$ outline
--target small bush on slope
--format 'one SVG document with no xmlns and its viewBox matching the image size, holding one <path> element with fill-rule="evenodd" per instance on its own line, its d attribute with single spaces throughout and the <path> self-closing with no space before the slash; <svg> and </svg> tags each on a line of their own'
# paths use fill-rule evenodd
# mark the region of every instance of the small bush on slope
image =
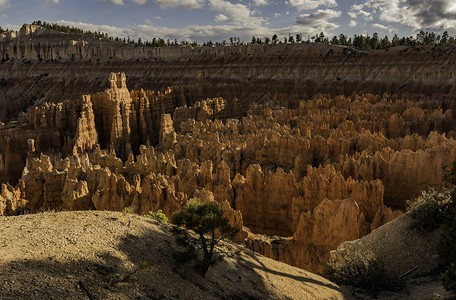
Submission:
<svg viewBox="0 0 456 300">
<path fill-rule="evenodd" d="M 168 223 L 168 219 L 166 215 L 159 209 L 158 211 L 154 212 L 150 211 L 148 214 L 144 215 L 146 217 L 157 221 L 161 223 Z"/>
<path fill-rule="evenodd" d="M 443 179 L 452 187 L 445 191 L 439 193 L 435 191 L 425 192 L 421 197 L 414 201 L 408 203 L 408 207 L 407 211 L 413 220 L 412 228 L 418 229 L 422 231 L 427 230 L 433 230 L 441 226 L 444 226 L 439 244 L 437 246 L 437 252 L 439 256 L 439 264 L 442 271 L 441 278 L 443 286 L 449 291 L 456 295 L 456 202 L 456 160 L 451 169 L 443 167 Z"/>
<path fill-rule="evenodd" d="M 453 220 L 452 225 L 448 229 L 443 232 L 440 242 L 438 245 L 437 250 L 439 257 L 439 262 L 443 270 L 441 277 L 444 288 L 456 295 L 456 215 Z"/>
<path fill-rule="evenodd" d="M 426 192 L 422 192 L 421 196 L 414 200 L 407 202 L 407 212 L 413 220 L 411 226 L 412 229 L 417 229 L 421 231 L 431 231 L 438 228 L 443 224 L 447 224 L 451 223 L 451 219 L 453 207 L 452 197 L 450 192 L 443 193 L 433 190 Z"/>
<path fill-rule="evenodd" d="M 398 278 L 394 280 L 388 276 L 384 267 L 377 258 L 371 251 L 366 251 L 366 252 L 351 256 L 342 260 L 333 260 L 328 263 L 323 271 L 323 275 L 329 279 L 339 284 L 349 285 L 367 290 L 369 293 L 374 295 L 381 290 L 399 290 L 402 286 Z"/>
<path fill-rule="evenodd" d="M 172 217 L 172 221 L 175 225 L 182 226 L 193 231 L 197 234 L 199 243 L 203 251 L 203 260 L 198 263 L 198 268 L 203 277 L 207 272 L 211 264 L 218 261 L 221 256 L 215 257 L 214 247 L 219 241 L 226 236 L 233 236 L 239 231 L 228 224 L 228 218 L 223 217 L 223 211 L 217 202 L 203 202 L 199 199 L 194 198 L 189 201 L 184 208 L 175 213 Z M 177 236 L 176 241 L 186 249 L 184 256 L 190 259 L 195 257 L 196 249 L 196 243 L 185 231 L 181 231 Z"/>
<path fill-rule="evenodd" d="M 123 210 L 123 215 L 125 215 L 134 214 L 134 211 L 132 207 L 125 207 Z"/>
</svg>

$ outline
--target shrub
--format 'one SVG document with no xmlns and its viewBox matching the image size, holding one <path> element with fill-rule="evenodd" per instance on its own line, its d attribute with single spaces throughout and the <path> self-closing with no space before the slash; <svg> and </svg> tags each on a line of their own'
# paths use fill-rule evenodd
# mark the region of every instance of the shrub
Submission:
<svg viewBox="0 0 456 300">
<path fill-rule="evenodd" d="M 125 207 L 123 210 L 123 215 L 132 214 L 134 214 L 134 211 L 132 207 Z"/>
<path fill-rule="evenodd" d="M 228 220 L 223 215 L 223 211 L 217 202 L 203 202 L 199 199 L 194 198 L 189 201 L 184 208 L 175 213 L 172 217 L 172 221 L 175 225 L 182 226 L 195 232 L 198 237 L 198 241 L 203 252 L 203 260 L 198 263 L 197 267 L 203 276 L 206 274 L 210 266 L 222 258 L 221 255 L 215 256 L 214 249 L 217 243 L 226 236 L 233 236 L 239 231 L 228 224 Z M 192 258 L 196 252 L 195 241 L 184 231 L 180 230 L 180 232 L 177 236 L 176 240 L 178 244 L 183 245 L 186 249 L 185 256 Z"/>
<path fill-rule="evenodd" d="M 385 269 L 376 256 L 370 250 L 357 255 L 353 255 L 347 258 L 340 260 L 331 260 L 326 266 L 322 274 L 329 279 L 339 284 L 349 285 L 360 288 L 366 289 L 369 293 L 374 294 L 382 290 L 396 290 L 401 288 L 401 283 L 398 278 L 394 280 L 392 278 L 388 277 Z"/>
<path fill-rule="evenodd" d="M 149 213 L 145 215 L 144 216 L 151 219 L 155 220 L 161 223 L 168 223 L 168 219 L 166 215 L 159 209 L 159 210 L 155 212 L 149 211 Z"/>
<path fill-rule="evenodd" d="M 450 170 L 447 166 L 443 166 L 443 181 L 447 183 L 452 186 L 455 186 L 456 184 L 456 162 L 455 160 L 452 164 L 452 168 Z"/>
<path fill-rule="evenodd" d="M 451 223 L 451 218 L 453 214 L 453 203 L 451 195 L 452 193 L 448 191 L 446 192 L 438 192 L 434 190 L 431 190 L 427 192 L 422 192 L 421 196 L 414 200 L 407 202 L 407 212 L 412 219 L 411 228 L 423 231 L 427 230 L 431 231 L 439 227 L 443 224 Z"/>
<path fill-rule="evenodd" d="M 456 294 L 456 234 L 456 215 L 453 220 L 452 225 L 446 230 L 442 234 L 441 239 L 437 247 L 437 251 L 439 256 L 439 263 L 442 268 L 443 272 L 441 276 L 442 283 L 445 288 L 450 291 L 454 294 Z"/>
</svg>

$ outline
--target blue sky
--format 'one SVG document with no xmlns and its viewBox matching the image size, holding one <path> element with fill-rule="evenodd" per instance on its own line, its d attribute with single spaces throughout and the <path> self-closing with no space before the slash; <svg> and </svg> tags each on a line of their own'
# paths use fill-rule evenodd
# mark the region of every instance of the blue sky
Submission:
<svg viewBox="0 0 456 300">
<path fill-rule="evenodd" d="M 23 24 L 39 19 L 45 21 L 80 27 L 87 30 L 107 32 L 111 36 L 151 39 L 156 37 L 203 42 L 211 40 L 220 41 L 235 36 L 247 41 L 253 36 L 264 38 L 276 34 L 281 38 L 299 33 L 304 37 L 322 32 L 329 36 L 342 33 L 350 35 L 372 33 L 377 32 L 382 38 L 385 34 L 391 37 L 396 33 L 400 36 L 413 35 L 422 30 L 441 33 L 447 29 L 452 35 L 456 34 L 456 0 L 360 0 L 356 1 L 328 0 L 291 0 L 285 1 L 263 0 L 0 0 L 0 27 L 17 29 Z"/>
</svg>

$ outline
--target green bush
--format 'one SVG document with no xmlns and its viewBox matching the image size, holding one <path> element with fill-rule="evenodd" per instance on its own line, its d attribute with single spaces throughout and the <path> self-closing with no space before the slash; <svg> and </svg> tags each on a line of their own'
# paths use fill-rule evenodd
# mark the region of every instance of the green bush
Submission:
<svg viewBox="0 0 456 300">
<path fill-rule="evenodd" d="M 199 247 L 203 252 L 203 260 L 196 265 L 203 276 L 206 274 L 210 266 L 220 260 L 223 256 L 219 255 L 215 255 L 214 249 L 216 244 L 222 239 L 227 236 L 232 236 L 236 234 L 238 230 L 229 225 L 228 219 L 223 216 L 223 211 L 217 202 L 203 202 L 199 199 L 194 198 L 188 201 L 185 207 L 177 212 L 172 217 L 172 223 L 178 226 L 182 226 L 195 232 L 198 237 Z M 182 256 L 189 259 L 195 256 L 197 244 L 186 231 L 175 229 L 178 233 L 175 241 L 186 249 Z"/>
<path fill-rule="evenodd" d="M 421 197 L 408 203 L 407 213 L 413 218 L 412 227 L 422 231 L 427 230 L 432 230 L 437 228 L 443 226 L 439 244 L 437 246 L 437 251 L 439 258 L 439 264 L 442 271 L 441 276 L 442 283 L 445 288 L 456 295 L 456 203 L 455 199 L 456 195 L 456 161 L 454 161 L 451 169 L 443 167 L 443 181 L 447 183 L 450 188 L 441 192 L 437 192 L 433 190 L 427 192 L 423 192 Z"/>
<path fill-rule="evenodd" d="M 340 261 L 338 260 L 331 260 L 326 266 L 322 274 L 329 279 L 337 283 L 365 289 L 371 294 L 375 294 L 382 290 L 399 290 L 402 286 L 401 281 L 397 278 L 394 280 L 388 276 L 384 267 L 375 255 L 370 251 L 366 251 L 366 252 L 356 255 L 351 256 Z"/>
<path fill-rule="evenodd" d="M 451 223 L 454 207 L 453 209 L 452 192 L 450 191 L 442 192 L 438 192 L 434 190 L 431 190 L 427 192 L 422 192 L 421 196 L 414 200 L 407 202 L 407 212 L 412 219 L 411 228 L 423 231 L 427 230 L 431 231 L 439 227 L 443 224 Z"/>
<path fill-rule="evenodd" d="M 456 186 L 456 162 L 455 160 L 452 164 L 452 168 L 450 170 L 447 166 L 443 166 L 443 181 L 447 183 L 451 186 Z"/>
<path fill-rule="evenodd" d="M 123 215 L 134 214 L 134 211 L 132 207 L 125 207 L 123 210 Z"/>
<path fill-rule="evenodd" d="M 151 219 L 158 221 L 161 223 L 168 223 L 168 219 L 166 215 L 159 209 L 159 210 L 155 212 L 149 211 L 149 213 L 145 215 L 144 216 Z"/>
<path fill-rule="evenodd" d="M 442 283 L 446 290 L 447 290 L 456 295 L 456 264 L 452 263 L 447 269 L 446 271 L 442 273 L 441 277 Z"/>
<path fill-rule="evenodd" d="M 456 215 L 450 227 L 442 233 L 441 239 L 438 245 L 437 250 L 439 257 L 439 263 L 443 271 L 441 277 L 443 285 L 446 289 L 456 295 Z"/>
</svg>

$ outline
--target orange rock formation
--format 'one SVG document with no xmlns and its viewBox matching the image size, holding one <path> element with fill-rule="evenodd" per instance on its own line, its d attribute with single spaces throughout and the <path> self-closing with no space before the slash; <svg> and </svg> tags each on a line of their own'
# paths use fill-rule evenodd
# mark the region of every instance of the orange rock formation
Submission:
<svg viewBox="0 0 456 300">
<path fill-rule="evenodd" d="M 83 96 L 78 100 L 44 105 L 30 110 L 17 122 L 11 122 L 0 128 L 0 145 L 2 180 L 6 181 L 18 174 L 21 179 L 19 187 L 3 186 L 0 201 L 0 214 L 11 214 L 24 207 L 33 212 L 50 209 L 101 209 L 120 210 L 129 206 L 140 214 L 161 209 L 169 216 L 194 196 L 208 201 L 219 201 L 233 224 L 245 228 L 237 238 L 255 251 L 296 266 L 316 271 L 341 242 L 358 238 L 401 214 L 391 209 L 404 208 L 405 200 L 415 197 L 422 189 L 442 186 L 441 169 L 456 159 L 454 104 L 446 100 L 411 100 L 386 94 L 382 96 L 365 95 L 332 97 L 321 95 L 311 100 L 301 101 L 296 108 L 285 108 L 274 102 L 252 104 L 244 117 L 236 119 L 229 117 L 240 113 L 239 101 L 217 98 L 198 101 L 190 107 L 180 97 L 182 91 L 169 89 L 159 92 L 143 91 L 127 91 L 125 74 L 109 75 L 110 87 L 102 93 Z M 173 116 L 166 112 L 178 104 Z"/>
</svg>

